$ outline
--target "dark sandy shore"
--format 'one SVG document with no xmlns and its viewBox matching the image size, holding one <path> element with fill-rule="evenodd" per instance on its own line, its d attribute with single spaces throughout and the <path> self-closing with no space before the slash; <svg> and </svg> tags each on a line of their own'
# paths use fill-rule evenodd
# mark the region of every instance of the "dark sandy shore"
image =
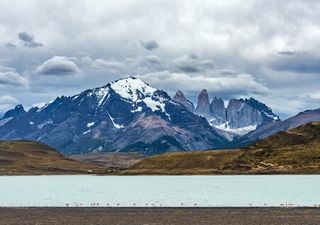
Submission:
<svg viewBox="0 0 320 225">
<path fill-rule="evenodd" d="M 190 225 L 267 225 L 316 225 L 320 224 L 320 209 L 316 208 L 0 208 L 0 225 L 165 225 L 169 224 Z"/>
</svg>

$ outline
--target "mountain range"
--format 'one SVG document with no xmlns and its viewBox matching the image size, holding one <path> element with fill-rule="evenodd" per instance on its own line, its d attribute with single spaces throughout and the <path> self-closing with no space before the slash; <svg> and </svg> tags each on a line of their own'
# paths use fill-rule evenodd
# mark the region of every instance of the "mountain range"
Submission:
<svg viewBox="0 0 320 225">
<path fill-rule="evenodd" d="M 181 91 L 177 91 L 176 95 L 172 98 L 164 91 L 152 87 L 141 80 L 133 77 L 129 77 L 111 82 L 101 87 L 86 90 L 74 96 L 61 96 L 41 107 L 34 107 L 26 111 L 22 105 L 18 105 L 13 109 L 6 112 L 0 120 L 0 140 L 32 140 L 42 142 L 57 149 L 64 154 L 81 154 L 91 152 L 137 152 L 147 155 L 161 154 L 165 152 L 216 149 L 244 146 L 282 130 L 293 128 L 302 124 L 320 119 L 320 110 L 308 111 L 283 121 L 267 106 L 255 99 L 231 99 L 226 107 L 222 98 L 214 97 L 210 103 L 207 90 L 202 90 L 199 95 L 196 107 L 185 96 Z"/>
</svg>

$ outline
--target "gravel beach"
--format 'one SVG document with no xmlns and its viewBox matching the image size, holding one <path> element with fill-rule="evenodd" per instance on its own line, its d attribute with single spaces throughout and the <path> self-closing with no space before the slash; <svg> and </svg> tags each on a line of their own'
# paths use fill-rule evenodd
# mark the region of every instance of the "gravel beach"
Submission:
<svg viewBox="0 0 320 225">
<path fill-rule="evenodd" d="M 320 224 L 320 208 L 0 208 L 0 225 L 169 225 L 199 225 L 266 225 L 311 225 Z"/>
</svg>

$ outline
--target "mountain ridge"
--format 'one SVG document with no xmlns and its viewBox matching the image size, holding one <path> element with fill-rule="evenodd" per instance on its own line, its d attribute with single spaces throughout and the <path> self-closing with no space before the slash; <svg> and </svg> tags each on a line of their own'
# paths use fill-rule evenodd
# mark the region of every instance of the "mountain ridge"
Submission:
<svg viewBox="0 0 320 225">
<path fill-rule="evenodd" d="M 188 151 L 198 149 L 221 148 L 228 144 L 227 140 L 211 127 L 205 119 L 194 114 L 180 104 L 173 101 L 167 93 L 161 90 L 153 88 L 146 83 L 133 77 L 128 77 L 111 82 L 104 86 L 92 89 L 88 89 L 76 95 L 68 97 L 62 96 L 40 108 L 31 108 L 27 112 L 18 107 L 10 111 L 9 116 L 0 120 L 0 138 L 5 140 L 22 139 L 41 141 L 60 150 L 63 154 L 76 154 L 94 151 L 130 151 L 137 151 L 146 155 L 179 150 Z M 13 115 L 19 112 L 18 116 Z"/>
</svg>

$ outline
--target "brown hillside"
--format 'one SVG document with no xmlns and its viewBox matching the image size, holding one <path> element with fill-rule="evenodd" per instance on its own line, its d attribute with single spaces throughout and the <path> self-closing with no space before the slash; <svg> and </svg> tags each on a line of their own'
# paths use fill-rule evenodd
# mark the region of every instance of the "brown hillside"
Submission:
<svg viewBox="0 0 320 225">
<path fill-rule="evenodd" d="M 126 174 L 260 174 L 283 173 L 295 174 L 310 173 L 320 173 L 320 122 L 316 122 L 304 125 L 286 132 L 281 132 L 266 139 L 258 142 L 245 149 L 194 152 L 165 154 L 147 158 L 139 162 L 124 172 Z"/>
<path fill-rule="evenodd" d="M 106 172 L 106 168 L 84 163 L 79 162 L 66 158 L 55 150 L 44 144 L 39 143 L 31 141 L 0 141 L 0 175 L 26 175 L 49 174 L 74 174 L 97 173 L 101 174 Z"/>
</svg>

